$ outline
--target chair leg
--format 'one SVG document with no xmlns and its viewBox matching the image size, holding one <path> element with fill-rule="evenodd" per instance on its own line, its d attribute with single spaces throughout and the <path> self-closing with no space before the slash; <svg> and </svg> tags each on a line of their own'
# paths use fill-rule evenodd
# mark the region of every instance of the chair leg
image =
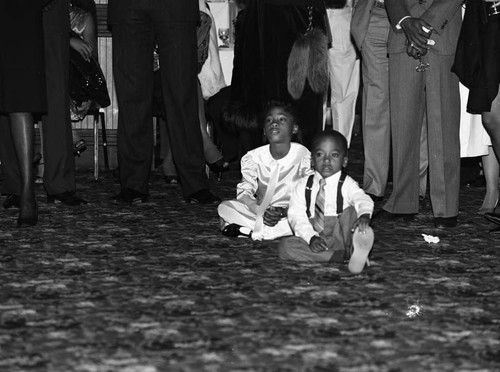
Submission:
<svg viewBox="0 0 500 372">
<path fill-rule="evenodd" d="M 94 115 L 94 124 L 93 128 L 94 142 L 94 178 L 97 182 L 99 175 L 98 176 L 99 171 L 99 148 L 98 127 L 99 115 L 98 113 Z"/>
<path fill-rule="evenodd" d="M 109 168 L 109 160 L 108 147 L 106 129 L 105 116 L 104 112 L 100 111 L 99 114 L 101 124 L 102 138 L 103 153 L 104 159 L 104 164 L 105 168 L 108 172 Z"/>
</svg>

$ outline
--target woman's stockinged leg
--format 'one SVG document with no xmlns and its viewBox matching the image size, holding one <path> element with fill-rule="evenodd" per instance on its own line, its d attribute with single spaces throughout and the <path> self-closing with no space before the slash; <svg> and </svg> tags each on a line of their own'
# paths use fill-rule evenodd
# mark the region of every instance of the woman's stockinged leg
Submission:
<svg viewBox="0 0 500 372">
<path fill-rule="evenodd" d="M 479 214 L 490 213 L 494 210 L 498 201 L 499 197 L 499 190 L 498 186 L 499 178 L 499 163 L 496 157 L 492 146 L 490 146 L 488 155 L 484 155 L 481 159 L 485 178 L 486 182 L 486 193 L 481 207 L 478 212 Z"/>
<path fill-rule="evenodd" d="M 486 112 L 482 113 L 482 122 L 485 129 L 489 135 L 492 143 L 492 152 L 490 149 L 488 157 L 483 157 L 483 168 L 486 180 L 486 194 L 482 209 L 487 203 L 489 208 L 495 208 L 499 196 L 498 185 L 499 172 L 500 150 L 500 94 L 498 94 L 492 103 L 490 112 Z"/>
<path fill-rule="evenodd" d="M 11 133 L 18 161 L 18 166 L 20 171 L 21 179 L 20 208 L 18 225 L 35 225 L 38 219 L 35 195 L 35 191 L 34 174 L 32 164 L 34 153 L 34 123 L 32 114 L 28 113 L 9 113 Z"/>
</svg>

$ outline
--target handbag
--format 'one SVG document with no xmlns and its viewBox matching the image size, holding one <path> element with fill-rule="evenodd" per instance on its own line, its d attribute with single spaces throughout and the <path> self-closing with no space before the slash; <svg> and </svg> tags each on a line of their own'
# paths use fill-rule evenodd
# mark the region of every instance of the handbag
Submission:
<svg viewBox="0 0 500 372">
<path fill-rule="evenodd" d="M 111 102 L 107 88 L 106 80 L 97 59 L 93 55 L 88 62 L 82 57 L 80 53 L 70 47 L 70 60 L 69 93 L 71 99 L 76 106 L 80 106 L 87 101 L 92 101 L 102 108 L 109 106 Z"/>
</svg>

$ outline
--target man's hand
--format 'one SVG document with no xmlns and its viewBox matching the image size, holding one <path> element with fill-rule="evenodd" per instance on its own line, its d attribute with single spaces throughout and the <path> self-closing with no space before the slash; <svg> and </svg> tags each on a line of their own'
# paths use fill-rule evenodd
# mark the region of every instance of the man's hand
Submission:
<svg viewBox="0 0 500 372">
<path fill-rule="evenodd" d="M 326 243 L 321 237 L 317 236 L 313 236 L 310 241 L 309 245 L 310 249 L 313 253 L 320 253 L 329 249 Z"/>
<path fill-rule="evenodd" d="M 263 218 L 264 224 L 271 227 L 275 226 L 282 218 L 286 218 L 287 216 L 287 209 L 283 207 L 269 207 L 265 212 Z"/>
<path fill-rule="evenodd" d="M 433 31 L 432 26 L 422 19 L 418 18 L 409 17 L 401 21 L 400 25 L 404 32 L 407 40 L 407 54 L 413 58 L 417 59 L 426 54 L 430 46 L 429 41 L 431 35 Z"/>
<path fill-rule="evenodd" d="M 355 221 L 352 227 L 352 230 L 350 231 L 354 232 L 356 228 L 360 227 L 359 228 L 359 231 L 362 233 L 366 233 L 367 230 L 370 224 L 371 219 L 369 214 L 363 214 Z"/>
</svg>

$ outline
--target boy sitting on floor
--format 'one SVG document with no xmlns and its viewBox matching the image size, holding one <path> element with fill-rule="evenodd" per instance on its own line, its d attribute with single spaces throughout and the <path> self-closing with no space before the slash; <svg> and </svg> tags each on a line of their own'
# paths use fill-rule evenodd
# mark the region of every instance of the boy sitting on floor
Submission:
<svg viewBox="0 0 500 372">
<path fill-rule="evenodd" d="M 374 232 L 369 226 L 374 206 L 372 199 L 363 191 L 353 179 L 345 174 L 343 169 L 347 164 L 347 142 L 344 136 L 336 130 L 320 133 L 313 141 L 311 158 L 315 174 L 298 180 L 293 189 L 288 210 L 288 219 L 296 236 L 281 239 L 278 248 L 280 258 L 287 260 L 318 262 L 349 262 L 348 267 L 350 272 L 359 273 L 363 270 L 374 241 Z"/>
</svg>

